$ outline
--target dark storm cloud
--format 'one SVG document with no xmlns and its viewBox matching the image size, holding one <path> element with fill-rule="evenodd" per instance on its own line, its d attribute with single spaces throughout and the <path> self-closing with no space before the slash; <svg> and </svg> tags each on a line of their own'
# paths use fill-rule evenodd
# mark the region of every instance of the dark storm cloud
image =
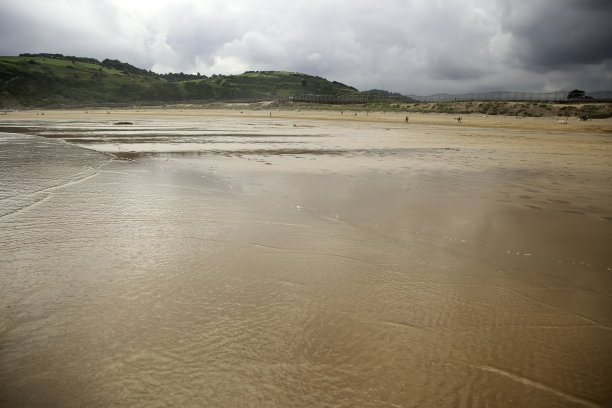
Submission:
<svg viewBox="0 0 612 408">
<path fill-rule="evenodd" d="M 544 2 L 515 2 L 509 3 L 502 18 L 502 31 L 512 34 L 512 53 L 508 57 L 524 67 L 541 71 L 555 70 L 567 65 L 600 64 L 612 58 L 612 2 L 607 0 L 586 0 L 582 1 L 561 0 Z"/>
<path fill-rule="evenodd" d="M 610 74 L 612 34 L 608 28 L 612 5 L 611 1 L 525 0 L 379 0 L 296 0 L 240 1 L 206 0 L 142 1 L 103 0 L 93 1 L 0 0 L 0 55 L 14 55 L 24 52 L 46 52 L 102 58 L 116 58 L 156 72 L 200 72 L 205 75 L 238 73 L 248 70 L 282 70 L 304 72 L 340 81 L 359 88 L 379 88 L 408 93 L 462 92 L 496 90 L 521 90 L 544 91 L 574 88 L 599 89 L 612 88 L 612 78 Z"/>
</svg>

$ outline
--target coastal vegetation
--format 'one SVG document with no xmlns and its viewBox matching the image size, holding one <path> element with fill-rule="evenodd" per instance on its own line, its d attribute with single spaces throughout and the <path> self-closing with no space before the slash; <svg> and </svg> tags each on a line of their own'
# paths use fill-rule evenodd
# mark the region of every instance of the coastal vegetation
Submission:
<svg viewBox="0 0 612 408">
<path fill-rule="evenodd" d="M 176 104 L 217 108 L 240 103 L 240 109 L 259 109 L 263 100 L 267 108 L 342 110 L 495 115 L 526 117 L 559 116 L 587 117 L 592 119 L 612 117 L 612 103 L 589 100 L 581 90 L 572 90 L 565 102 L 525 102 L 494 100 L 419 102 L 395 93 L 375 89 L 363 92 L 339 82 L 301 73 L 278 71 L 250 71 L 236 75 L 213 75 L 209 77 L 199 74 L 171 73 L 161 74 L 135 67 L 127 63 L 111 59 L 99 60 L 92 58 L 43 53 L 0 58 L 0 109 L 47 108 L 68 108 L 106 106 L 126 106 Z M 322 95 L 331 103 L 292 100 L 295 95 Z M 357 102 L 337 103 L 341 100 L 352 100 Z"/>
<path fill-rule="evenodd" d="M 237 75 L 214 75 L 210 77 L 180 73 L 176 74 L 156 74 L 116 60 L 99 61 L 93 58 L 67 57 L 60 54 L 23 54 L 17 57 L 0 57 L 0 108 L 95 106 L 103 104 L 164 103 L 187 101 L 272 100 L 298 94 L 314 93 L 335 95 L 358 93 L 356 89 L 340 83 L 329 81 L 323 78 L 299 73 L 276 71 L 252 71 Z"/>
<path fill-rule="evenodd" d="M 393 102 L 379 102 L 359 104 L 343 105 L 299 103 L 279 101 L 271 105 L 280 108 L 290 108 L 328 110 L 375 111 L 419 113 L 441 113 L 461 115 L 477 114 L 486 115 L 498 115 L 520 117 L 587 117 L 591 119 L 600 119 L 612 117 L 612 103 L 575 101 L 568 103 L 520 102 L 514 101 L 476 101 L 420 102 L 416 101 L 399 103 Z"/>
</svg>

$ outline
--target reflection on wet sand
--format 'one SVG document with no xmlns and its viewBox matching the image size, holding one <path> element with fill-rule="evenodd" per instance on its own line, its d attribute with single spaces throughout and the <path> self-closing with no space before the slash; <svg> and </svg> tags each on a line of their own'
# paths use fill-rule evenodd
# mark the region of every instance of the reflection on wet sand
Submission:
<svg viewBox="0 0 612 408">
<path fill-rule="evenodd" d="M 308 122 L 294 128 L 291 122 L 246 119 L 211 118 L 197 121 L 170 122 L 136 121 L 129 128 L 97 122 L 4 123 L 5 129 L 29 134 L 5 133 L 0 138 L 0 311 L 0 406 L 442 406 L 475 407 L 609 406 L 612 393 L 612 292 L 610 147 L 606 136 L 433 126 L 395 127 L 387 125 Z"/>
</svg>

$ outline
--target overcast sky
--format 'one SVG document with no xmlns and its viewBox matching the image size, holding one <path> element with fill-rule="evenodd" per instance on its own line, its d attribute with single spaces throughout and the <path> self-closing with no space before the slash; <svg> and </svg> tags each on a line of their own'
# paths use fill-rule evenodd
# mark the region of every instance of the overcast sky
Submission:
<svg viewBox="0 0 612 408">
<path fill-rule="evenodd" d="M 612 90 L 612 0 L 276 0 L 268 1 L 198 0 L 146 1 L 114 0 L 0 0 L 0 55 L 45 52 L 99 58 L 118 59 L 159 73 L 174 72 L 213 74 L 233 74 L 251 70 L 279 70 L 301 72 L 339 81 L 362 90 L 376 88 L 403 93 L 424 95 L 441 92 L 454 93 L 496 90 L 543 91 L 582 89 L 587 91 Z"/>
</svg>

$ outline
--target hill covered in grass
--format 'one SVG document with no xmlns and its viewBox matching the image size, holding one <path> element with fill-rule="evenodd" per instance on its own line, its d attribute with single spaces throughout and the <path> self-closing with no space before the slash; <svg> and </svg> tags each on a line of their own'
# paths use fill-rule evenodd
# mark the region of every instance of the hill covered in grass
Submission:
<svg viewBox="0 0 612 408">
<path fill-rule="evenodd" d="M 85 106 L 118 103 L 193 101 L 267 100 L 276 99 L 298 94 L 315 94 L 338 95 L 358 93 L 356 89 L 337 82 L 332 82 L 322 78 L 299 73 L 276 71 L 252 71 L 237 75 L 214 75 L 210 77 L 180 73 L 176 74 L 158 74 L 115 60 L 108 59 L 101 61 L 91 58 L 65 56 L 58 54 L 23 54 L 17 57 L 0 57 L 0 108 Z"/>
</svg>

